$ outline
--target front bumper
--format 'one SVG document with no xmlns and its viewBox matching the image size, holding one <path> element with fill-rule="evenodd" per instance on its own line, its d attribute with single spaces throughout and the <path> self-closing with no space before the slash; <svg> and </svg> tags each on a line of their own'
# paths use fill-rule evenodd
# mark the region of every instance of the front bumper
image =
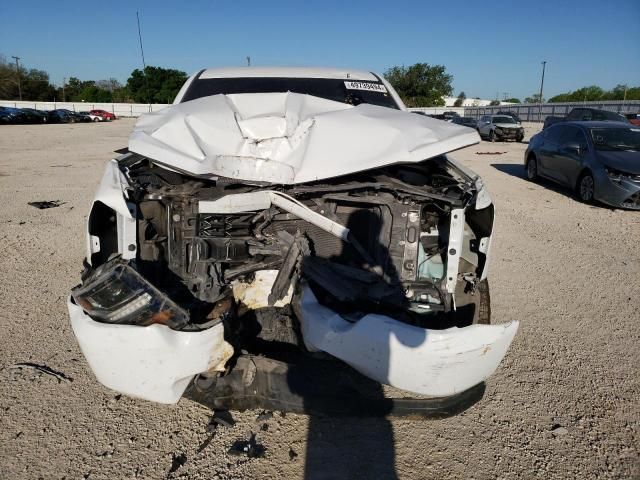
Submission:
<svg viewBox="0 0 640 480">
<path fill-rule="evenodd" d="M 228 360 L 233 353 L 233 348 L 223 339 L 224 329 L 221 323 L 201 332 L 187 332 L 175 331 L 164 325 L 154 324 L 146 327 L 101 323 L 94 320 L 69 298 L 67 304 L 72 328 L 81 349 L 94 374 L 99 382 L 111 389 L 130 396 L 167 404 L 176 403 L 194 376 L 201 372 L 216 370 Z"/>
<path fill-rule="evenodd" d="M 524 131 L 517 129 L 499 129 L 497 128 L 494 130 L 497 137 L 501 139 L 511 140 L 515 140 L 524 136 Z"/>
<path fill-rule="evenodd" d="M 296 306 L 301 319 L 303 339 L 311 351 L 321 350 L 339 359 L 373 380 L 415 393 L 437 397 L 456 395 L 481 383 L 494 372 L 507 350 L 518 328 L 518 321 L 502 325 L 480 325 L 442 330 L 431 330 L 415 327 L 381 315 L 367 315 L 354 324 L 350 323 L 331 310 L 319 304 L 309 289 L 305 289 L 300 304 Z M 200 332 L 177 331 L 160 324 L 145 326 L 107 324 L 95 321 L 69 298 L 67 304 L 73 330 L 82 351 L 99 382 L 112 389 L 131 396 L 163 403 L 176 403 L 196 374 L 204 372 L 220 372 L 233 354 L 233 348 L 224 339 L 224 328 L 222 322 Z"/>
<path fill-rule="evenodd" d="M 594 197 L 598 200 L 612 206 L 635 210 L 640 210 L 640 181 L 636 180 L 626 179 L 616 182 L 612 181 L 604 171 L 594 174 L 596 182 Z"/>
<path fill-rule="evenodd" d="M 311 290 L 306 288 L 299 306 L 303 337 L 308 349 L 324 351 L 343 361 L 365 375 L 381 383 L 419 394 L 438 397 L 454 395 L 482 382 L 495 371 L 511 343 L 517 331 L 519 322 L 515 321 L 499 325 L 472 325 L 467 327 L 442 330 L 425 329 L 406 324 L 383 315 L 369 314 L 352 323 L 346 321 L 338 314 L 318 303 Z"/>
</svg>

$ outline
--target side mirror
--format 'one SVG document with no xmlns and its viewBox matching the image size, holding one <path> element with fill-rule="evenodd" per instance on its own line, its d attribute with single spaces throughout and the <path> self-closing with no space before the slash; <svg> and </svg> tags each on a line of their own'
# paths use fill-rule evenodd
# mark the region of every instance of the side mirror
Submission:
<svg viewBox="0 0 640 480">
<path fill-rule="evenodd" d="M 564 146 L 564 150 L 569 153 L 573 153 L 578 155 L 582 155 L 583 151 L 582 147 L 577 143 L 572 143 L 569 143 Z"/>
</svg>

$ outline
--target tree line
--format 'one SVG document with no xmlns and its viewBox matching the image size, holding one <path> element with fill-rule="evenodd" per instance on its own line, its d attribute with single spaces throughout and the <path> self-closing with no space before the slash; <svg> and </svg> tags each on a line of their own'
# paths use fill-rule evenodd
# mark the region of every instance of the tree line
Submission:
<svg viewBox="0 0 640 480">
<path fill-rule="evenodd" d="M 6 57 L 0 55 L 0 99 L 19 100 L 21 88 L 23 100 L 42 101 L 60 101 L 106 103 L 171 103 L 188 76 L 181 70 L 151 66 L 147 66 L 144 70 L 134 69 L 124 85 L 114 78 L 103 80 L 81 80 L 72 76 L 61 86 L 52 85 L 47 71 L 33 68 L 28 69 L 22 66 L 16 71 L 16 65 L 7 61 Z M 444 97 L 453 95 L 453 76 L 447 72 L 443 65 L 430 65 L 426 63 L 417 63 L 410 66 L 394 66 L 384 71 L 384 76 L 396 90 L 404 102 L 409 107 L 422 107 L 445 106 Z M 609 91 L 597 86 L 589 86 L 550 97 L 547 102 L 571 102 L 617 100 L 640 100 L 640 87 L 629 87 L 625 85 L 618 85 Z M 540 97 L 538 93 L 524 99 L 524 103 L 540 103 Z M 461 91 L 456 100 L 456 106 L 462 105 L 466 95 Z M 510 98 L 505 101 L 513 103 L 520 103 L 519 98 Z"/>
<path fill-rule="evenodd" d="M 187 74 L 180 70 L 149 66 L 144 69 L 144 73 L 140 68 L 132 71 L 127 81 L 124 85 L 114 78 L 99 80 L 81 80 L 76 77 L 69 77 L 62 86 L 56 86 L 51 83 L 48 72 L 38 69 L 21 66 L 17 69 L 15 64 L 8 62 L 5 56 L 0 55 L 0 98 L 8 100 L 19 100 L 21 94 L 23 100 L 38 101 L 109 103 L 171 103 L 181 87 L 187 79 Z"/>
</svg>

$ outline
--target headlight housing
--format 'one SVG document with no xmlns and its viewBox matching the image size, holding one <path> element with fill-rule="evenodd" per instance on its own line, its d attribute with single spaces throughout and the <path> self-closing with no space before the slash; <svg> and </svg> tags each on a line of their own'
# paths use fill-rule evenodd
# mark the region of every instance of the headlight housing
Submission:
<svg viewBox="0 0 640 480">
<path fill-rule="evenodd" d="M 627 173 L 626 173 L 610 167 L 605 167 L 605 171 L 607 174 L 610 180 L 616 183 L 620 183 L 624 180 L 632 180 L 632 178 L 637 176 Z"/>
<path fill-rule="evenodd" d="M 116 258 L 100 266 L 84 281 L 83 285 L 74 288 L 71 294 L 76 304 L 82 307 L 94 320 L 106 323 L 146 326 L 155 323 L 163 324 L 178 331 L 190 321 L 187 313 L 170 299 L 147 281 L 136 271 L 120 258 Z"/>
</svg>

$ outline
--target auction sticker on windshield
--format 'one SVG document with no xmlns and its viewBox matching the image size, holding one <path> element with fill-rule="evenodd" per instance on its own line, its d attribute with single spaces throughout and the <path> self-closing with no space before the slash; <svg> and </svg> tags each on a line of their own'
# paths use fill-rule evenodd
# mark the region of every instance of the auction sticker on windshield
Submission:
<svg viewBox="0 0 640 480">
<path fill-rule="evenodd" d="M 363 90 L 380 92 L 387 93 L 387 90 L 385 86 L 381 84 L 368 82 L 346 81 L 344 82 L 346 89 L 357 90 Z"/>
</svg>

